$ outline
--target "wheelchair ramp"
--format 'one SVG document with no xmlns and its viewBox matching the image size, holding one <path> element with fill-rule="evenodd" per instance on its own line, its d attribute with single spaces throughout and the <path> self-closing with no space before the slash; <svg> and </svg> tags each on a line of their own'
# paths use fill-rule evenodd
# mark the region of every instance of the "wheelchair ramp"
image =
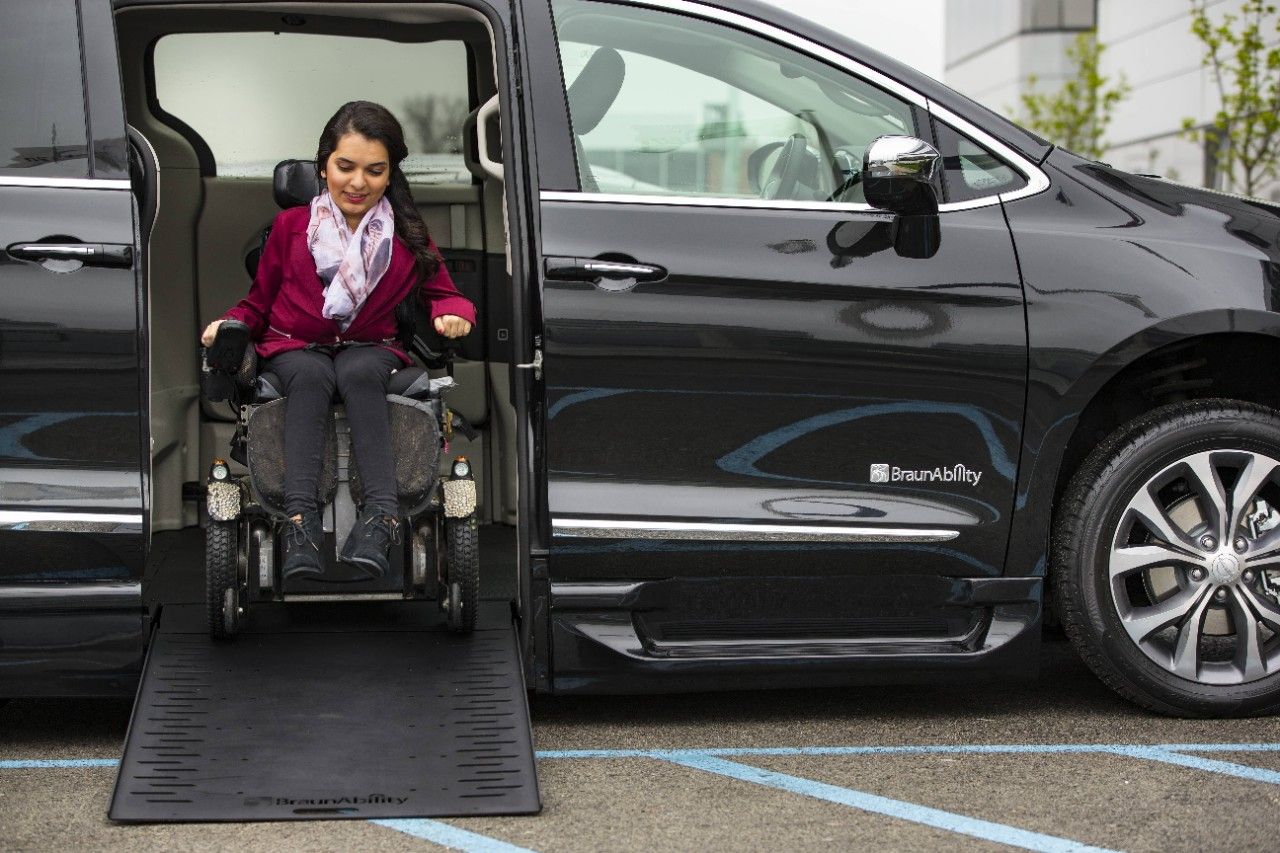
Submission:
<svg viewBox="0 0 1280 853">
<path fill-rule="evenodd" d="M 215 643 L 205 634 L 200 607 L 166 606 L 151 643 L 110 808 L 110 819 L 125 822 L 161 822 L 395 818 L 537 813 L 540 809 L 526 696 L 513 625 L 506 604 L 485 605 L 475 634 L 462 636 L 423 626 L 437 619 L 429 605 L 401 603 L 372 606 L 314 605 L 254 614 L 252 630 L 231 643 Z"/>
</svg>

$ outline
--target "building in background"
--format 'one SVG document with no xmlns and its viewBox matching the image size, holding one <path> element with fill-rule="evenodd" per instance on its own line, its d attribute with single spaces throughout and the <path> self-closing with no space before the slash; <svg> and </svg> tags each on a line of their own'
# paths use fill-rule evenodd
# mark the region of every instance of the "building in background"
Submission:
<svg viewBox="0 0 1280 853">
<path fill-rule="evenodd" d="M 1066 50 L 1078 33 L 1094 29 L 1096 22 L 1095 0 L 948 0 L 946 7 L 945 61 L 945 83 L 1003 114 L 1016 117 L 1020 109 L 1020 96 L 1028 90 L 1028 80 L 1035 76 L 1038 89 L 1057 89 L 1068 76 Z"/>
<path fill-rule="evenodd" d="M 1159 174 L 1188 183 L 1219 187 L 1225 185 L 1210 151 L 1181 135 L 1184 117 L 1199 124 L 1209 122 L 1219 106 L 1218 94 L 1210 72 L 1202 66 L 1203 46 L 1191 32 L 1190 0 L 971 0 L 948 0 L 946 16 L 946 84 L 1016 120 L 1029 76 L 1038 77 L 1037 87 L 1047 91 L 1059 87 L 1070 73 L 1064 53 L 1078 32 L 1096 27 L 1098 40 L 1105 46 L 1100 71 L 1112 80 L 1123 73 L 1132 90 L 1118 107 L 1105 137 L 1110 146 L 1106 159 L 1115 166 L 1129 171 Z M 1209 0 L 1211 17 L 1239 10 L 1240 0 Z M 1263 189 L 1261 195 L 1280 201 L 1280 183 Z"/>
</svg>

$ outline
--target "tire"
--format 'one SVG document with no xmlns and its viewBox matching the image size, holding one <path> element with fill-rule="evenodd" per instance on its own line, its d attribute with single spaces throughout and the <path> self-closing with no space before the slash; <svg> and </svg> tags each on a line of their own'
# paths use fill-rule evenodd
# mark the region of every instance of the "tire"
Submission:
<svg viewBox="0 0 1280 853">
<path fill-rule="evenodd" d="M 1213 717 L 1244 716 L 1280 712 L 1280 608 L 1267 566 L 1280 582 L 1280 413 L 1258 405 L 1215 399 L 1180 402 L 1152 411 L 1117 430 L 1091 453 L 1068 484 L 1054 519 L 1051 571 L 1056 607 L 1068 637 L 1089 667 L 1113 690 L 1144 708 L 1170 716 Z"/>
<path fill-rule="evenodd" d="M 240 594 L 238 576 L 238 522 L 224 522 L 209 520 L 206 527 L 205 561 L 207 622 L 210 634 L 214 639 L 225 640 L 234 637 L 238 632 L 240 625 Z"/>
<path fill-rule="evenodd" d="M 479 596 L 479 555 L 478 526 L 474 514 L 463 518 L 448 518 L 445 523 L 446 547 L 446 588 L 449 592 L 448 623 L 451 630 L 460 633 L 470 633 L 475 628 Z"/>
</svg>

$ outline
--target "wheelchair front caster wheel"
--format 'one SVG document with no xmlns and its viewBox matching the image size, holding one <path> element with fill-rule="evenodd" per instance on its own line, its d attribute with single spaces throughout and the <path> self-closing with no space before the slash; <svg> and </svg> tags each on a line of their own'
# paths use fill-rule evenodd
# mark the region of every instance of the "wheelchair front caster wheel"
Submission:
<svg viewBox="0 0 1280 853">
<path fill-rule="evenodd" d="M 205 567 L 206 577 L 206 602 L 209 632 L 214 639 L 230 639 L 237 634 L 243 621 L 243 607 L 241 602 L 238 578 L 238 524 L 234 522 L 224 522 L 209 520 L 206 529 Z"/>
<path fill-rule="evenodd" d="M 470 633 L 475 627 L 478 604 L 479 582 L 479 556 L 478 527 L 474 515 L 463 518 L 450 518 L 446 520 L 446 587 L 448 594 L 446 611 L 450 630 L 460 633 Z"/>
</svg>

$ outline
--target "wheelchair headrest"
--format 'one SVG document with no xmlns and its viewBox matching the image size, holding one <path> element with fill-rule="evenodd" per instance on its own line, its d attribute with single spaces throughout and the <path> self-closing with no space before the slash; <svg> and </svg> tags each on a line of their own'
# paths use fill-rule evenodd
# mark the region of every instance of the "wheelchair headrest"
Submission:
<svg viewBox="0 0 1280 853">
<path fill-rule="evenodd" d="M 284 160 L 275 166 L 273 178 L 273 192 L 275 201 L 282 209 L 309 204 L 314 197 L 320 193 L 321 189 L 315 160 Z"/>
<path fill-rule="evenodd" d="M 625 63 L 620 53 L 612 47 L 600 47 L 593 53 L 568 90 L 567 97 L 570 106 L 574 133 L 580 137 L 590 133 L 601 121 L 618 96 L 625 79 Z"/>
</svg>

